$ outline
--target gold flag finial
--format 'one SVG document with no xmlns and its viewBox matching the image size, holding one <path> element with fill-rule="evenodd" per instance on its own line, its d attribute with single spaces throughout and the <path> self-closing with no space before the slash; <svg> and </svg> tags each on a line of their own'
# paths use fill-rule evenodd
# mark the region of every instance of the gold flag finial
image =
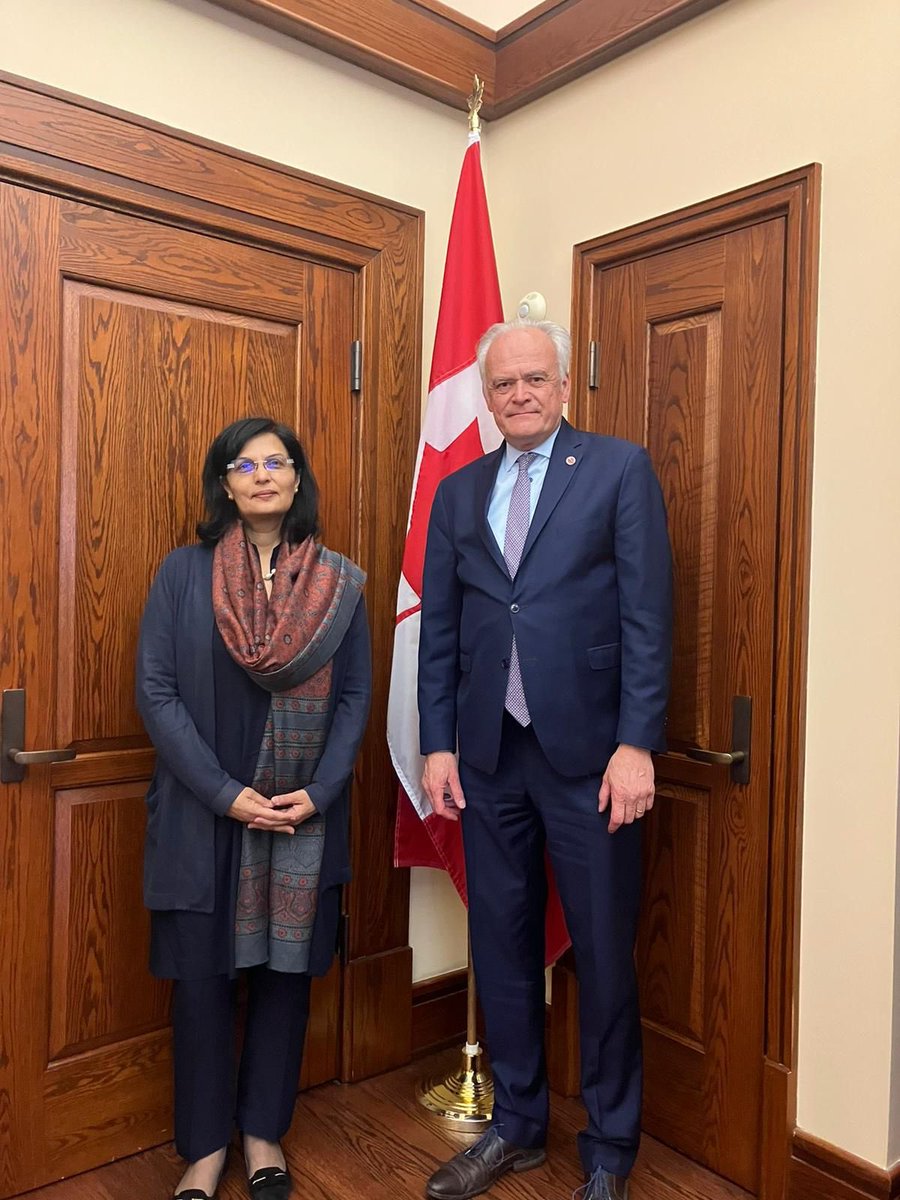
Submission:
<svg viewBox="0 0 900 1200">
<path fill-rule="evenodd" d="M 467 98 L 467 102 L 469 118 L 469 133 L 480 133 L 481 125 L 479 113 L 483 103 L 484 82 L 476 73 L 473 77 L 473 91 Z"/>
</svg>

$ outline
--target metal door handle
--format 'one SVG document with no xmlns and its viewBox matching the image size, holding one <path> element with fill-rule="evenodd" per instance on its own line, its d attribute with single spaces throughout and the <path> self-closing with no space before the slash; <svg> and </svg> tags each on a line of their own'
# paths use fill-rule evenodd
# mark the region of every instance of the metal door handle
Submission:
<svg viewBox="0 0 900 1200">
<path fill-rule="evenodd" d="M 728 751 L 726 752 L 695 748 L 686 750 L 686 755 L 692 759 L 705 763 L 717 765 L 731 765 L 743 762 L 747 754 L 741 750 Z"/>
<path fill-rule="evenodd" d="M 708 764 L 729 766 L 731 770 L 731 778 L 734 783 L 745 784 L 750 783 L 750 756 L 752 713 L 752 698 L 745 696 L 734 696 L 732 706 L 732 742 L 733 748 L 729 751 L 718 751 L 700 748 L 685 749 L 686 756 L 693 760 Z"/>
<path fill-rule="evenodd" d="M 20 748 L 25 740 L 25 689 L 5 689 L 2 694 L 2 708 L 0 712 L 0 782 L 6 783 L 19 782 L 24 779 L 26 768 L 30 765 L 73 760 L 76 756 L 76 750 L 69 748 L 26 751 Z"/>
<path fill-rule="evenodd" d="M 76 757 L 76 751 L 72 749 L 54 749 L 27 751 L 12 748 L 7 751 L 7 758 L 19 765 L 31 765 L 66 761 L 70 761 Z"/>
</svg>

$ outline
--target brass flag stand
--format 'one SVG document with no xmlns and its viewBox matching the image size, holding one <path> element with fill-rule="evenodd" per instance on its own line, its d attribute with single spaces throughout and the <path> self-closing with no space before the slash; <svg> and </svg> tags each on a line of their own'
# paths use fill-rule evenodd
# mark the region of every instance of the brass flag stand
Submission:
<svg viewBox="0 0 900 1200">
<path fill-rule="evenodd" d="M 459 1069 L 449 1075 L 425 1080 L 417 1086 L 418 1101 L 433 1114 L 460 1129 L 477 1131 L 486 1128 L 490 1121 L 493 1103 L 493 1085 L 490 1073 L 481 1066 L 481 1049 L 477 1037 L 476 994 L 471 952 L 471 941 L 469 941 L 467 975 L 467 1033 Z M 478 138 L 480 131 L 479 113 L 483 102 L 484 82 L 475 74 L 472 94 L 467 98 L 470 141 Z"/>
<path fill-rule="evenodd" d="M 470 944 L 468 958 L 467 1034 L 459 1069 L 451 1074 L 422 1081 L 417 1088 L 417 1096 L 420 1103 L 435 1115 L 462 1130 L 483 1130 L 490 1122 L 493 1103 L 493 1083 L 489 1072 L 481 1066 L 481 1048 L 477 1040 L 476 994 Z"/>
</svg>

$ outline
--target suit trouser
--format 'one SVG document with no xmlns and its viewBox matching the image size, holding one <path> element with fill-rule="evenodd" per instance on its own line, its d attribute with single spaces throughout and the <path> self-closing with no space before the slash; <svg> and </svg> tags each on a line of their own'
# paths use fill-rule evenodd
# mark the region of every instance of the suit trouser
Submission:
<svg viewBox="0 0 900 1200">
<path fill-rule="evenodd" d="M 174 1046 L 175 1108 L 175 1137 L 177 1151 L 191 1163 L 229 1144 L 235 1124 L 245 1133 L 272 1141 L 280 1141 L 290 1126 L 297 1093 L 309 1007 L 310 975 L 279 973 L 261 965 L 247 971 L 247 1009 L 243 1044 L 235 1089 L 235 1041 L 236 981 L 225 975 L 196 980 L 177 980 L 174 984 L 172 1011 Z"/>
<path fill-rule="evenodd" d="M 608 815 L 598 813 L 599 775 L 572 779 L 560 776 L 547 761 L 531 728 L 523 729 L 506 716 L 497 771 L 491 776 L 460 762 L 461 780 L 467 803 L 462 817 L 474 970 L 485 1023 L 495 1091 L 494 1121 L 506 1139 L 528 1148 L 545 1144 L 548 1119 L 548 1090 L 544 1052 L 545 988 L 544 978 L 545 848 L 549 853 L 573 945 L 580 996 L 581 1084 L 589 1125 L 578 1137 L 582 1163 L 588 1173 L 600 1166 L 616 1174 L 629 1174 L 639 1144 L 642 1074 L 640 1023 L 633 953 L 640 896 L 641 840 L 639 823 L 608 833 Z"/>
</svg>

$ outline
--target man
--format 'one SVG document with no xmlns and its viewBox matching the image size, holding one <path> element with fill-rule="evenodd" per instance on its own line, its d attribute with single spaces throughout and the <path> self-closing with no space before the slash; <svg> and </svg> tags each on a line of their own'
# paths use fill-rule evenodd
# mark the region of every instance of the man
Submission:
<svg viewBox="0 0 900 1200">
<path fill-rule="evenodd" d="M 575 953 L 579 981 L 583 1097 L 589 1122 L 578 1143 L 588 1183 L 583 1200 L 624 1200 L 640 1136 L 641 1046 L 633 951 L 640 892 L 640 820 L 654 805 L 652 750 L 663 749 L 671 637 L 671 567 L 664 504 L 648 455 L 636 444 L 575 430 L 561 416 L 569 394 L 570 335 L 553 323 L 518 320 L 492 327 L 479 343 L 478 358 L 487 405 L 506 441 L 503 446 L 448 477 L 435 493 L 425 559 L 419 669 L 419 707 L 424 789 L 437 815 L 463 823 L 473 958 L 494 1077 L 495 1099 L 491 1130 L 431 1176 L 425 1192 L 433 1200 L 465 1200 L 486 1190 L 507 1171 L 524 1171 L 545 1161 L 548 1097 L 544 1053 L 544 850 L 549 851 Z"/>
</svg>

